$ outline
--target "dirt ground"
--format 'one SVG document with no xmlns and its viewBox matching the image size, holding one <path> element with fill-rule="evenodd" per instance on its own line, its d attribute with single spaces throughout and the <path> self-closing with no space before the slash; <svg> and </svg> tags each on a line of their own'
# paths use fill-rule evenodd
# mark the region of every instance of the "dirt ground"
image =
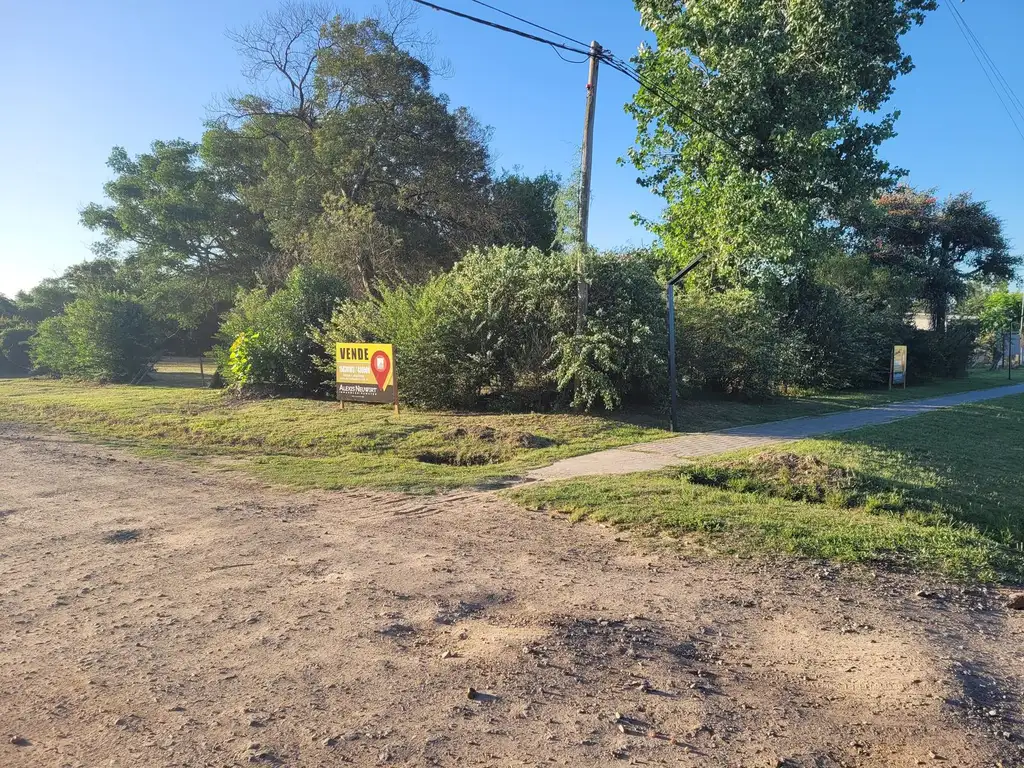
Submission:
<svg viewBox="0 0 1024 768">
<path fill-rule="evenodd" d="M 670 765 L 675 766 L 1024 766 L 1021 696 L 1024 670 L 1024 612 L 1004 609 L 1005 595 L 906 577 L 819 565 L 696 558 L 660 542 L 624 540 L 615 530 L 528 513 L 489 493 L 421 498 L 381 493 L 297 493 L 268 487 L 235 474 L 173 462 L 143 460 L 115 450 L 0 426 L 0 766 Z"/>
</svg>

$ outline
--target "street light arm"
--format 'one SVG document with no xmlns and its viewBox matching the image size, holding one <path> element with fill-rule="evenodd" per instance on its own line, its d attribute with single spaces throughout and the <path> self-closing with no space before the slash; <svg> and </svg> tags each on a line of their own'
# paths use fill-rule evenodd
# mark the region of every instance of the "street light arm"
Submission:
<svg viewBox="0 0 1024 768">
<path fill-rule="evenodd" d="M 668 285 L 676 285 L 690 272 L 695 268 L 704 260 L 707 258 L 707 254 L 704 254 L 695 258 L 686 266 L 678 272 L 668 281 Z"/>
</svg>

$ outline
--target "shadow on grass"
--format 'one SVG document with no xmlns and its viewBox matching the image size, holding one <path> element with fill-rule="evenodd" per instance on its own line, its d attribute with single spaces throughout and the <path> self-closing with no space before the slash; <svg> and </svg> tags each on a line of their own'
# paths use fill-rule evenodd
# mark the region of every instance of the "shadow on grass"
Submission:
<svg viewBox="0 0 1024 768">
<path fill-rule="evenodd" d="M 1020 550 L 1024 547 L 1024 397 L 1009 397 L 922 416 L 905 421 L 834 436 L 831 442 L 861 456 L 866 452 L 885 458 L 873 475 L 874 482 L 886 483 L 942 511 L 955 521 L 975 527 L 981 533 L 1007 547 Z"/>
<path fill-rule="evenodd" d="M 733 429 L 742 434 L 737 428 L 763 423 L 836 414 L 837 418 L 856 409 L 886 406 L 896 415 L 911 415 L 927 410 L 926 406 L 900 408 L 899 402 L 928 399 L 1003 386 L 1024 383 L 1024 373 L 1015 381 L 1007 381 L 1003 375 L 985 370 L 973 372 L 969 377 L 933 381 L 906 388 L 889 389 L 884 386 L 859 390 L 831 392 L 801 392 L 755 401 L 703 392 L 687 391 L 680 392 L 679 415 L 681 432 L 700 432 Z M 667 429 L 669 425 L 669 411 L 667 403 L 633 408 L 623 412 L 603 415 L 610 420 L 629 425 Z M 804 437 L 814 433 L 790 433 L 780 425 L 783 437 Z M 866 417 L 864 424 L 872 423 Z"/>
<path fill-rule="evenodd" d="M 695 546 L 728 553 L 778 553 L 939 573 L 959 579 L 1020 583 L 1024 572 L 1024 396 L 1015 396 L 927 413 L 908 419 L 823 438 L 711 457 L 681 468 L 614 476 L 600 476 L 526 486 L 510 491 L 511 497 L 528 508 L 566 513 L 574 520 L 589 519 L 626 529 L 684 537 Z"/>
</svg>

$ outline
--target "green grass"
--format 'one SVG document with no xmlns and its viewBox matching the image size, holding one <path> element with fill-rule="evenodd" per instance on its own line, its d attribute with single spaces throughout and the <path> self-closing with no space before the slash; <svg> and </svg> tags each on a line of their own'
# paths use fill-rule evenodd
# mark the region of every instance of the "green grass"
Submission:
<svg viewBox="0 0 1024 768">
<path fill-rule="evenodd" d="M 717 399 L 694 399 L 682 401 L 680 411 L 681 431 L 704 431 L 791 418 L 822 415 L 838 411 L 879 405 L 887 403 L 921 399 L 1024 382 L 1024 371 L 1014 371 L 1014 379 L 1008 382 L 1006 371 L 994 371 L 974 369 L 967 378 L 943 380 L 906 388 L 858 390 L 842 392 L 802 393 L 774 399 L 764 404 L 746 403 Z"/>
<path fill-rule="evenodd" d="M 569 414 L 461 414 L 406 411 L 396 417 L 389 407 L 349 406 L 343 411 L 333 402 L 285 398 L 272 400 L 238 401 L 221 392 L 162 385 L 135 386 L 99 385 L 40 379 L 0 379 L 0 421 L 32 424 L 123 445 L 150 453 L 183 457 L 227 457 L 269 481 L 297 486 L 322 488 L 367 487 L 424 491 L 492 483 L 568 456 L 668 436 L 664 430 L 645 422 Z"/>
<path fill-rule="evenodd" d="M 1024 573 L 1024 399 L 1016 396 L 945 410 L 886 425 L 862 429 L 829 439 L 806 440 L 778 447 L 736 453 L 669 470 L 620 476 L 596 477 L 526 487 L 508 493 L 523 506 L 614 524 L 618 527 L 674 536 L 686 544 L 725 553 L 781 553 L 846 562 L 881 563 L 979 581 L 1020 580 Z"/>
<path fill-rule="evenodd" d="M 398 418 L 386 407 L 349 407 L 342 412 L 336 403 L 288 398 L 241 402 L 216 391 L 201 389 L 198 359 L 174 358 L 159 363 L 153 384 L 142 386 L 97 385 L 42 379 L 0 379 L 0 420 L 32 424 L 118 444 L 149 453 L 190 458 L 218 457 L 219 463 L 250 470 L 272 482 L 310 488 L 370 487 L 414 491 L 431 491 L 499 482 L 562 458 L 667 436 L 665 413 L 636 413 L 614 418 L 571 414 L 455 414 L 405 410 Z M 700 431 L 821 413 L 909 397 L 922 397 L 1001 384 L 1004 379 L 981 373 L 968 379 L 903 390 L 778 398 L 762 405 L 710 400 L 686 400 L 682 408 L 683 429 Z"/>
<path fill-rule="evenodd" d="M 155 369 L 152 375 L 153 382 L 156 386 L 169 387 L 202 388 L 208 384 L 211 376 L 217 367 L 214 360 L 210 358 L 204 358 L 201 365 L 199 357 L 169 357 L 163 359 L 155 365 Z"/>
</svg>

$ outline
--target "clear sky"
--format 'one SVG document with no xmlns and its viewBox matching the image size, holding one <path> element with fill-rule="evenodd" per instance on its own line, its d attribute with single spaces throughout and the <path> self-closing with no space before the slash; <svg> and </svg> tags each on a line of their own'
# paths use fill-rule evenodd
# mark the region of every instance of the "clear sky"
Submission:
<svg viewBox="0 0 1024 768">
<path fill-rule="evenodd" d="M 78 224 L 78 209 L 102 198 L 102 185 L 110 176 L 104 163 L 113 144 L 140 153 L 153 139 L 198 138 L 214 97 L 242 87 L 238 58 L 224 31 L 253 21 L 277 2 L 261 0 L 0 0 L 5 22 L 0 29 L 0 98 L 6 117 L 0 121 L 4 173 L 0 191 L 0 293 L 12 294 L 89 256 L 93 235 Z M 983 76 L 947 9 L 941 8 L 904 40 L 918 68 L 899 82 L 892 105 L 902 111 L 898 137 L 883 148 L 886 159 L 911 171 L 910 182 L 945 194 L 966 189 L 989 201 L 1019 250 L 1024 250 L 1024 200 L 1020 193 L 1024 145 Z M 521 167 L 524 172 L 569 171 L 581 140 L 587 66 L 563 63 L 550 48 L 424 9 L 419 26 L 438 37 L 438 54 L 451 62 L 454 75 L 436 85 L 493 129 L 493 151 L 497 167 Z M 630 225 L 630 212 L 657 215 L 659 202 L 635 184 L 636 172 L 615 162 L 630 145 L 635 129 L 622 107 L 634 91 L 630 80 L 606 68 L 600 78 L 591 236 L 601 247 L 649 241 L 650 236 Z M 645 37 L 631 0 L 489 0 L 493 4 L 582 40 L 595 39 L 625 59 Z M 1024 99 L 1024 58 L 1019 54 L 1024 12 L 1022 0 L 969 0 L 958 7 L 1014 89 Z M 443 0 L 439 3 L 477 15 L 495 15 L 467 0 Z M 363 15 L 375 4 L 370 0 L 353 0 L 341 6 Z"/>
</svg>

